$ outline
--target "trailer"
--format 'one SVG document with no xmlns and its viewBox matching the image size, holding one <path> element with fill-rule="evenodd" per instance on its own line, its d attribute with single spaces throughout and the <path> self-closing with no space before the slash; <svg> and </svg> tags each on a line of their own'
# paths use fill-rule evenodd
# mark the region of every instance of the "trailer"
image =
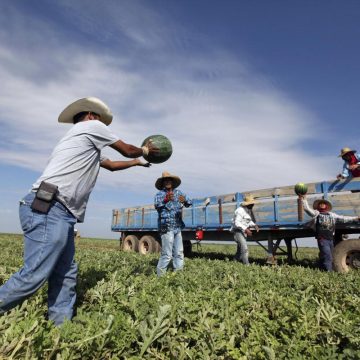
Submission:
<svg viewBox="0 0 360 360">
<path fill-rule="evenodd" d="M 225 194 L 193 199 L 193 205 L 188 208 L 183 208 L 182 215 L 185 227 L 182 231 L 185 255 L 191 253 L 192 242 L 197 241 L 220 242 L 233 240 L 233 235 L 230 231 L 233 216 L 236 209 L 241 203 L 246 195 L 252 195 L 256 201 L 253 212 L 260 231 L 255 233 L 249 241 L 255 242 L 264 248 L 269 256 L 286 255 L 290 262 L 293 258 L 293 242 L 297 245 L 297 239 L 309 238 L 314 237 L 314 232 L 308 225 L 310 218 L 304 213 L 301 201 L 294 191 L 294 185 L 282 187 Z M 158 214 L 153 204 L 113 210 L 111 231 L 121 232 L 120 241 L 120 248 L 125 251 L 134 251 L 144 255 L 161 251 L 161 241 L 158 231 Z M 332 203 L 334 212 L 341 215 L 352 216 L 360 216 L 360 177 L 351 179 L 326 181 L 306 184 L 308 191 L 306 196 L 310 205 L 317 199 L 326 199 Z M 335 269 L 340 272 L 346 272 L 350 270 L 360 269 L 360 222 L 353 222 L 337 225 L 335 237 L 334 262 Z M 280 246 L 283 240 L 286 246 Z"/>
</svg>

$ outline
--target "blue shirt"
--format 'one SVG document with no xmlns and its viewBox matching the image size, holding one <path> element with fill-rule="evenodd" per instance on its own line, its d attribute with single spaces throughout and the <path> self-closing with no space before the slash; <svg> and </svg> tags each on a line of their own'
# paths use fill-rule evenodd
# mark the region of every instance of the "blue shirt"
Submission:
<svg viewBox="0 0 360 360">
<path fill-rule="evenodd" d="M 157 193 L 155 197 L 154 205 L 159 214 L 158 219 L 158 227 L 160 232 L 166 232 L 181 229 L 185 226 L 182 220 L 182 211 L 183 206 L 188 207 L 192 205 L 192 200 L 179 190 L 174 188 L 173 192 L 174 196 L 174 200 L 166 202 L 165 203 L 165 199 L 167 192 L 166 190 L 162 190 Z M 178 200 L 180 195 L 185 196 L 185 201 L 183 204 Z"/>
</svg>

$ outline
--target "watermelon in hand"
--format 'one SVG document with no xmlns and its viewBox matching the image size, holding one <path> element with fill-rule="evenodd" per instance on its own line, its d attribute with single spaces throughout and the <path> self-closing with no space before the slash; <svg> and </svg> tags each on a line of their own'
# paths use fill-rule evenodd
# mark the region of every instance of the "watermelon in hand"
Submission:
<svg viewBox="0 0 360 360">
<path fill-rule="evenodd" d="M 152 140 L 152 144 L 158 148 L 159 152 L 155 154 L 148 153 L 150 154 L 147 155 L 143 155 L 144 159 L 151 163 L 160 163 L 164 162 L 169 159 L 172 154 L 172 145 L 170 141 L 166 136 L 162 135 L 151 135 L 144 140 L 141 146 L 144 146 L 150 139 Z"/>
<path fill-rule="evenodd" d="M 297 183 L 294 188 L 295 193 L 298 195 L 305 195 L 307 193 L 308 189 L 306 184 L 302 183 Z"/>
</svg>

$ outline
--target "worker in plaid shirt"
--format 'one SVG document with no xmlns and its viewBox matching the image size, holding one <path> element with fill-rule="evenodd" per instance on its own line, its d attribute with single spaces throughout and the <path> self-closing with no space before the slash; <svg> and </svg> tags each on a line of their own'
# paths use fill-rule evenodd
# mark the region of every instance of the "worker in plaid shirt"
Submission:
<svg viewBox="0 0 360 360">
<path fill-rule="evenodd" d="M 160 190 L 156 195 L 154 205 L 159 214 L 158 221 L 159 232 L 161 237 L 161 243 L 162 247 L 161 254 L 157 267 L 157 272 L 158 276 L 164 275 L 171 260 L 173 260 L 173 267 L 175 271 L 182 270 L 184 265 L 184 260 L 183 245 L 181 231 L 184 226 L 181 210 L 183 206 L 188 207 L 192 205 L 192 202 L 186 195 L 176 188 L 180 185 L 181 181 L 179 177 L 164 171 L 161 178 L 158 178 L 155 184 L 155 187 Z"/>
</svg>

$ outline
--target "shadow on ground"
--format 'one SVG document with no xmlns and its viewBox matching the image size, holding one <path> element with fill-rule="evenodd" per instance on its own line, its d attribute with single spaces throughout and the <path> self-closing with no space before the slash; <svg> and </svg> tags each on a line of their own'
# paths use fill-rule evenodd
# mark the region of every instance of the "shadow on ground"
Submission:
<svg viewBox="0 0 360 360">
<path fill-rule="evenodd" d="M 286 257 L 280 255 L 277 259 L 277 265 L 283 265 L 300 266 L 305 268 L 318 269 L 319 265 L 318 260 L 314 259 L 293 259 L 292 261 L 288 261 Z M 190 255 L 186 257 L 196 259 L 194 258 L 213 260 L 234 261 L 234 255 L 221 253 L 201 251 L 195 251 Z M 262 266 L 264 265 L 273 266 L 266 263 L 266 258 L 256 258 L 249 256 L 250 263 Z"/>
</svg>

